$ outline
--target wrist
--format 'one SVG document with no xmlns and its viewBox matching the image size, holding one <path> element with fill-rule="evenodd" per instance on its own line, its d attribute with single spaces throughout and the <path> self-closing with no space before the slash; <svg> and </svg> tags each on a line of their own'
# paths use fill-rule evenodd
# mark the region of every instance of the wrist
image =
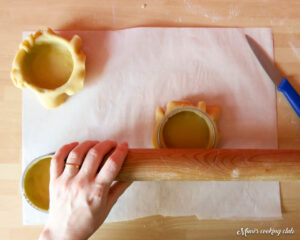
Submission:
<svg viewBox="0 0 300 240">
<path fill-rule="evenodd" d="M 39 240 L 71 240 L 72 238 L 72 236 L 65 235 L 65 236 L 58 232 L 50 229 L 48 226 L 45 226 L 40 235 Z M 75 238 L 72 239 L 76 240 Z"/>
<path fill-rule="evenodd" d="M 39 239 L 37 240 L 86 240 L 82 238 L 77 237 L 79 236 L 74 236 L 70 234 L 64 233 L 59 232 L 61 231 L 55 231 L 50 228 L 51 227 L 45 226 L 41 233 Z"/>
<path fill-rule="evenodd" d="M 51 237 L 51 233 L 50 229 L 45 226 L 41 233 L 39 239 L 37 240 L 50 240 L 54 239 L 52 235 Z"/>
</svg>

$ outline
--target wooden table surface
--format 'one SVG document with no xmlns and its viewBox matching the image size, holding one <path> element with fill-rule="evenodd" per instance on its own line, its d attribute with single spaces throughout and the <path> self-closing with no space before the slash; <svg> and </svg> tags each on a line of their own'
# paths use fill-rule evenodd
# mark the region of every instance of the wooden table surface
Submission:
<svg viewBox="0 0 300 240">
<path fill-rule="evenodd" d="M 4 240 L 18 239 L 27 240 L 37 239 L 42 226 L 27 227 L 22 225 L 21 197 L 19 191 L 19 184 L 21 172 L 21 91 L 14 87 L 10 79 L 11 62 L 21 40 L 21 32 L 27 30 L 36 30 L 42 27 L 50 27 L 56 30 L 86 30 L 117 29 L 138 26 L 175 26 L 182 27 L 186 26 L 209 27 L 272 27 L 273 31 L 275 47 L 275 60 L 279 68 L 289 79 L 299 93 L 300 90 L 300 0 L 242 0 L 215 0 L 209 1 L 179 0 L 129 0 L 107 1 L 99 0 L 69 1 L 31 0 L 24 1 L 12 0 L 0 0 L 0 27 L 1 31 L 0 40 L 0 138 L 0 238 Z M 291 235 L 281 235 L 280 239 L 300 239 L 300 183 L 295 182 L 281 182 L 281 192 L 283 219 L 274 221 L 198 220 L 194 217 L 166 217 L 154 216 L 128 222 L 104 224 L 91 239 L 207 239 L 244 239 L 235 233 L 242 227 L 265 229 L 273 228 L 278 229 L 293 228 L 295 233 Z M 282 95 L 278 93 L 277 99 L 278 119 L 278 135 L 279 149 L 300 149 L 300 120 Z M 277 237 L 268 235 L 251 235 L 246 239 L 277 239 Z"/>
</svg>

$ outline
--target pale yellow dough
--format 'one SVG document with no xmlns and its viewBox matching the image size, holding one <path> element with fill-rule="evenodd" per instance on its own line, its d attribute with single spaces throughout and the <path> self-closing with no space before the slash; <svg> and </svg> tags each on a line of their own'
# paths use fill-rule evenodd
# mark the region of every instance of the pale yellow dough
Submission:
<svg viewBox="0 0 300 240">
<path fill-rule="evenodd" d="M 50 29 L 46 31 L 39 31 L 32 35 L 29 35 L 21 44 L 12 65 L 11 77 L 16 87 L 23 88 L 28 87 L 37 94 L 42 104 L 47 108 L 55 108 L 62 104 L 67 98 L 69 96 L 74 94 L 82 89 L 84 84 L 85 70 L 85 56 L 81 49 L 81 40 L 79 36 L 75 35 L 70 41 L 56 34 Z"/>
<path fill-rule="evenodd" d="M 25 195 L 30 202 L 32 204 L 36 207 L 43 210 L 47 211 L 49 207 L 49 184 L 50 174 L 49 176 L 51 157 L 46 157 L 48 158 L 41 159 L 37 162 L 32 165 L 27 171 L 24 177 L 24 179 L 23 186 Z"/>
<path fill-rule="evenodd" d="M 155 116 L 155 125 L 152 137 L 153 146 L 156 148 L 213 148 L 217 146 L 220 137 L 220 133 L 217 127 L 217 122 L 220 116 L 221 110 L 219 106 L 215 106 L 207 107 L 205 102 L 201 101 L 195 106 L 187 100 L 183 100 L 179 101 L 172 101 L 167 104 L 166 111 L 161 107 L 157 108 Z"/>
</svg>

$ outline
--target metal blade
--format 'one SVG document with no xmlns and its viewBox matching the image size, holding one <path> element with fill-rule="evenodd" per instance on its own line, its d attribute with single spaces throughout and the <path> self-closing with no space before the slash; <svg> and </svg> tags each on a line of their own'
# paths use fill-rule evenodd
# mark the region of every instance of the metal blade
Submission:
<svg viewBox="0 0 300 240">
<path fill-rule="evenodd" d="M 278 87 L 278 86 L 282 80 L 282 76 L 281 75 L 274 65 L 272 61 L 270 59 L 267 54 L 259 45 L 254 39 L 247 35 L 245 35 L 248 42 L 253 52 L 260 63 L 261 65 L 274 83 L 275 83 L 276 87 Z"/>
</svg>

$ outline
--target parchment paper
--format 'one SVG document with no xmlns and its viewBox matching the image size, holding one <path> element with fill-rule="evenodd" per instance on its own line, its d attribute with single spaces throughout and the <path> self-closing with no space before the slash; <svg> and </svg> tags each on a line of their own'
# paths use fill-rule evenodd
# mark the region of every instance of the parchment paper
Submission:
<svg viewBox="0 0 300 240">
<path fill-rule="evenodd" d="M 244 34 L 249 33 L 273 57 L 272 35 L 270 29 L 214 29 L 192 28 L 135 28 L 117 31 L 98 31 L 62 32 L 63 36 L 70 37 L 76 33 L 82 38 L 84 51 L 87 57 L 86 67 L 87 71 L 85 89 L 72 97 L 58 109 L 48 110 L 42 107 L 34 94 L 27 90 L 23 91 L 23 169 L 34 157 L 57 150 L 63 144 L 74 141 L 83 141 L 88 139 L 128 141 L 131 148 L 151 148 L 151 134 L 153 129 L 155 108 L 163 105 L 172 100 L 188 99 L 195 103 L 200 100 L 206 101 L 208 105 L 219 104 L 222 108 L 222 114 L 219 126 L 222 133 L 221 148 L 277 148 L 276 106 L 274 86 L 257 61 L 246 42 Z M 199 219 L 218 218 L 268 218 L 281 217 L 279 186 L 278 182 L 135 182 L 119 200 L 106 221 L 122 221 L 157 214 L 168 216 L 196 215 Z M 23 198 L 23 224 L 43 224 L 47 216 L 31 208 Z"/>
</svg>

